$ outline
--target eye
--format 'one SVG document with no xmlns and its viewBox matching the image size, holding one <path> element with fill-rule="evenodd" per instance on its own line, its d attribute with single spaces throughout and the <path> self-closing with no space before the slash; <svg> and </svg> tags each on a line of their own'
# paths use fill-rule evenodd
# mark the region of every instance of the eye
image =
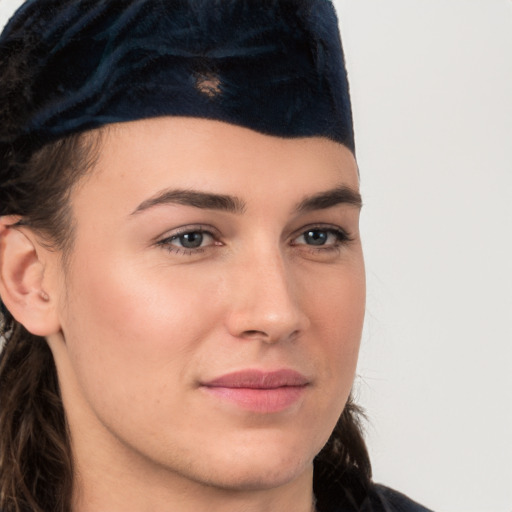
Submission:
<svg viewBox="0 0 512 512">
<path fill-rule="evenodd" d="M 205 239 L 208 239 L 208 234 L 201 232 L 197 231 L 193 231 L 176 236 L 172 237 L 171 241 L 178 244 L 182 247 L 189 249 L 194 249 L 198 248 L 202 246 Z"/>
<path fill-rule="evenodd" d="M 293 240 L 292 245 L 305 245 L 315 247 L 331 248 L 336 247 L 349 240 L 348 236 L 344 231 L 339 228 L 335 228 L 313 227 L 303 232 Z"/>
<path fill-rule="evenodd" d="M 157 245 L 165 247 L 170 251 L 179 254 L 194 254 L 192 253 L 200 252 L 210 246 L 218 244 L 214 235 L 211 233 L 200 228 L 196 229 L 187 229 L 173 234 L 157 242 Z"/>
<path fill-rule="evenodd" d="M 306 244 L 319 246 L 320 245 L 325 245 L 329 241 L 329 237 L 331 234 L 324 230 L 309 230 L 302 235 Z"/>
</svg>

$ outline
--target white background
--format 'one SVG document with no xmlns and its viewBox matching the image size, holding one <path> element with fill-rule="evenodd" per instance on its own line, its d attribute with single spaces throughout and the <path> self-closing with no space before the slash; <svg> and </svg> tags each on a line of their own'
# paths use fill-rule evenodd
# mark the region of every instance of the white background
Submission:
<svg viewBox="0 0 512 512">
<path fill-rule="evenodd" d="M 336 0 L 351 82 L 358 156 L 364 201 L 363 226 L 368 278 L 367 318 L 357 388 L 370 419 L 368 433 L 376 480 L 398 488 L 439 512 L 512 512 L 512 1 L 504 0 Z"/>
<path fill-rule="evenodd" d="M 340 20 L 352 90 L 358 158 L 364 203 L 362 223 L 368 274 L 367 316 L 356 391 L 369 416 L 368 437 L 376 480 L 395 487 L 438 512 L 512 512 L 512 0 L 335 0 Z M 0 0 L 0 26 L 21 1 Z"/>
</svg>

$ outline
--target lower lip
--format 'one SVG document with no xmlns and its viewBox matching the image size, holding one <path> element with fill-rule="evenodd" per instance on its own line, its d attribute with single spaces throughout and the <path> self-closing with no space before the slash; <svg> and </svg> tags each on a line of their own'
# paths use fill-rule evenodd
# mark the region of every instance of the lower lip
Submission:
<svg viewBox="0 0 512 512">
<path fill-rule="evenodd" d="M 306 386 L 291 386 L 267 389 L 216 387 L 207 387 L 203 387 L 208 393 L 226 401 L 233 403 L 242 409 L 265 414 L 280 412 L 289 408 L 299 401 L 305 392 Z"/>
</svg>

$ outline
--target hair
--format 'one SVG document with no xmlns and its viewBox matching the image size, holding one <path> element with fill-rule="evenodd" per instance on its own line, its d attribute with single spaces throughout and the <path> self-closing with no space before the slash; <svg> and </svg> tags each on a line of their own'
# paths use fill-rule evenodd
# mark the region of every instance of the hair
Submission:
<svg viewBox="0 0 512 512">
<path fill-rule="evenodd" d="M 5 512 L 70 512 L 74 473 L 70 437 L 60 391 L 58 377 L 52 354 L 45 339 L 29 333 L 1 303 L 0 339 L 4 344 L 0 357 L 0 511 Z M 26 82 L 31 78 L 22 57 L 23 47 L 17 46 L 2 53 L 0 69 L 0 215 L 14 215 L 20 218 L 17 224 L 27 226 L 39 235 L 48 247 L 60 251 L 65 262 L 73 247 L 74 225 L 70 202 L 70 194 L 79 181 L 91 168 L 97 155 L 102 129 L 73 135 L 51 142 L 25 141 L 21 144 L 5 143 L 11 133 L 19 133 L 23 121 L 27 93 Z M 360 504 L 371 483 L 371 467 L 361 428 L 361 412 L 350 397 L 328 442 L 315 459 L 314 486 L 319 506 L 329 497 L 331 481 L 341 484 L 348 505 Z"/>
<path fill-rule="evenodd" d="M 62 403 L 56 369 L 50 349 L 45 339 L 30 333 L 2 306 L 2 317 L 0 321 L 0 335 L 4 343 L 0 358 L 0 511 L 5 512 L 62 512 L 70 510 L 73 481 L 73 467 L 69 435 Z M 26 162 L 12 154 L 10 168 L 0 168 L 0 215 L 17 215 L 22 219 L 16 224 L 28 226 L 39 234 L 48 246 L 62 252 L 64 260 L 71 249 L 73 240 L 73 224 L 69 201 L 69 194 L 80 178 L 91 165 L 94 152 L 93 136 L 87 134 L 70 136 L 40 148 Z"/>
</svg>

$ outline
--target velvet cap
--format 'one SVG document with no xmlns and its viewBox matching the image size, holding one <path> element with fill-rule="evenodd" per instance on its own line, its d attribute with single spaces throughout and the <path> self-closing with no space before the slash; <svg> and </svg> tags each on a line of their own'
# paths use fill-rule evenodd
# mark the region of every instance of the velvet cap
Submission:
<svg viewBox="0 0 512 512">
<path fill-rule="evenodd" d="M 23 72 L 0 93 L 0 154 L 3 160 L 12 146 L 39 146 L 63 136 L 108 124 L 160 116 L 189 116 L 218 120 L 247 127 L 263 133 L 284 137 L 325 136 L 354 150 L 354 139 L 348 83 L 336 14 L 331 0 L 28 0 L 13 16 L 0 37 L 0 74 L 14 61 Z"/>
</svg>

